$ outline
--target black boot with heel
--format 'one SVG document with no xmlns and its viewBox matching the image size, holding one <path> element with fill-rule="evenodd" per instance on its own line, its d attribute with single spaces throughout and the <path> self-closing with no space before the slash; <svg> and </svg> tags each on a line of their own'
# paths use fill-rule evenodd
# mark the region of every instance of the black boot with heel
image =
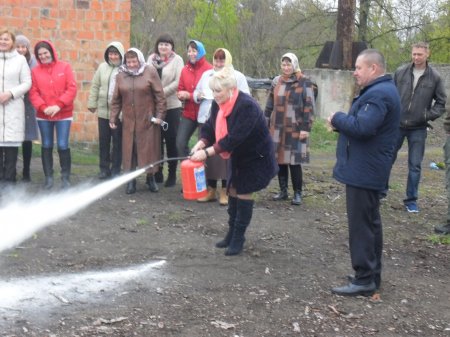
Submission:
<svg viewBox="0 0 450 337">
<path fill-rule="evenodd" d="M 45 190 L 49 190 L 53 188 L 53 148 L 41 148 L 41 156 L 45 178 L 44 184 L 43 187 Z"/>
<path fill-rule="evenodd" d="M 219 248 L 225 248 L 229 246 L 234 230 L 234 224 L 236 215 L 237 207 L 237 198 L 235 197 L 229 196 L 228 199 L 228 209 L 227 211 L 229 215 L 228 226 L 229 224 L 229 229 L 224 239 L 216 243 L 216 247 Z"/>
<path fill-rule="evenodd" d="M 278 180 L 279 182 L 280 192 L 277 194 L 272 198 L 274 201 L 287 200 L 288 198 L 288 194 L 287 190 L 288 184 L 288 176 L 287 165 L 279 165 Z"/>
<path fill-rule="evenodd" d="M 253 210 L 254 200 L 237 199 L 236 217 L 235 217 L 233 233 L 228 247 L 226 251 L 225 250 L 225 255 L 230 256 L 238 255 L 242 252 L 245 239 L 245 233 L 247 228 L 251 221 Z"/>
<path fill-rule="evenodd" d="M 290 170 L 292 183 L 294 192 L 294 196 L 290 203 L 293 205 L 300 205 L 302 202 L 302 169 L 301 165 L 290 165 Z"/>
</svg>

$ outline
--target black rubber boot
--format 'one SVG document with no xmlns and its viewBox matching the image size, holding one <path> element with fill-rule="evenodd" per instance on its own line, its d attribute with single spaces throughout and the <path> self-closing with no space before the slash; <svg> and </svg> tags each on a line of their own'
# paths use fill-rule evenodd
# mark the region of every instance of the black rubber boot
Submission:
<svg viewBox="0 0 450 337">
<path fill-rule="evenodd" d="M 53 188 L 53 148 L 41 148 L 41 156 L 45 178 L 45 181 L 43 187 L 45 190 L 49 190 Z"/>
<path fill-rule="evenodd" d="M 290 169 L 292 184 L 294 192 L 294 196 L 291 202 L 292 205 L 300 205 L 302 202 L 302 169 L 301 165 L 290 165 Z"/>
<path fill-rule="evenodd" d="M 254 201 L 252 200 L 237 199 L 237 207 L 235 220 L 233 234 L 227 250 L 225 251 L 225 255 L 230 256 L 237 255 L 242 252 L 245 239 L 245 233 L 247 228 L 250 223 L 252 217 Z"/>
<path fill-rule="evenodd" d="M 136 179 L 133 179 L 127 183 L 126 192 L 126 194 L 134 194 L 136 191 Z"/>
<path fill-rule="evenodd" d="M 166 187 L 171 187 L 175 186 L 176 182 L 176 175 L 177 165 L 177 161 L 169 161 L 168 164 L 168 177 L 164 185 Z"/>
<path fill-rule="evenodd" d="M 237 207 L 237 198 L 235 197 L 229 196 L 228 199 L 228 207 L 227 211 L 229 215 L 228 226 L 229 224 L 229 229 L 224 239 L 216 243 L 216 247 L 219 248 L 225 248 L 229 246 L 233 234 L 234 228 L 234 224 L 236 215 Z"/>
<path fill-rule="evenodd" d="M 70 187 L 71 186 L 70 182 L 71 166 L 71 156 L 70 149 L 65 149 L 63 150 L 58 150 L 60 164 L 61 170 L 61 187 L 62 189 L 66 189 Z"/>
<path fill-rule="evenodd" d="M 154 193 L 158 192 L 159 190 L 158 186 L 155 180 L 155 176 L 152 174 L 148 174 L 146 180 L 146 184 L 147 184 L 150 191 Z"/>
<path fill-rule="evenodd" d="M 282 200 L 287 200 L 288 198 L 287 185 L 288 187 L 288 176 L 287 165 L 279 165 L 278 180 L 279 182 L 280 192 L 273 197 L 273 200 L 277 201 Z"/>
<path fill-rule="evenodd" d="M 31 182 L 30 167 L 32 155 L 32 142 L 30 141 L 25 141 L 23 142 L 22 143 L 22 150 L 23 164 L 22 177 L 22 181 L 27 182 Z"/>
</svg>

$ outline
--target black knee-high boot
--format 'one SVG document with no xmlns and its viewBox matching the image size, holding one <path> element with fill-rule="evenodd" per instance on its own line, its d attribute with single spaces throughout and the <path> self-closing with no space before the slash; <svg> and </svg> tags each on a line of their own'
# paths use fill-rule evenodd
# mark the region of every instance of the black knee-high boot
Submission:
<svg viewBox="0 0 450 337">
<path fill-rule="evenodd" d="M 147 174 L 146 179 L 146 184 L 147 184 L 150 191 L 155 193 L 159 191 L 159 188 L 157 184 L 155 179 L 155 175 L 151 174 Z"/>
<path fill-rule="evenodd" d="M 47 190 L 51 189 L 53 186 L 53 148 L 41 148 L 41 156 L 45 178 L 45 180 L 43 188 Z"/>
<path fill-rule="evenodd" d="M 290 165 L 290 171 L 294 194 L 293 198 L 291 202 L 292 205 L 300 205 L 302 201 L 302 185 L 303 181 L 302 176 L 302 169 L 301 165 Z"/>
<path fill-rule="evenodd" d="M 136 191 L 136 179 L 133 179 L 127 183 L 126 192 L 126 194 L 134 194 Z"/>
<path fill-rule="evenodd" d="M 237 198 L 237 207 L 233 233 L 230 243 L 225 253 L 228 256 L 237 255 L 242 252 L 245 239 L 245 233 L 247 228 L 250 223 L 252 217 L 254 201 L 250 200 L 241 199 Z"/>
<path fill-rule="evenodd" d="M 237 198 L 229 195 L 228 200 L 228 210 L 227 210 L 229 217 L 228 223 L 229 227 L 228 232 L 223 240 L 220 241 L 216 243 L 216 247 L 219 248 L 225 248 L 229 246 L 234 230 L 234 226 L 237 208 Z"/>
<path fill-rule="evenodd" d="M 177 165 L 177 161 L 169 161 L 168 164 L 168 176 L 166 181 L 165 182 L 164 186 L 167 187 L 171 187 L 175 185 L 176 183 L 176 177 Z"/>
<path fill-rule="evenodd" d="M 273 197 L 273 200 L 277 201 L 280 200 L 287 200 L 288 196 L 287 188 L 288 184 L 288 170 L 287 165 L 279 165 L 278 180 L 279 182 L 280 192 Z"/>
<path fill-rule="evenodd" d="M 168 176 L 164 186 L 167 187 L 171 187 L 175 185 L 176 181 L 177 161 L 172 160 L 168 162 Z M 172 158 L 177 156 L 176 142 L 176 138 L 174 137 L 167 137 L 166 139 L 167 155 L 168 158 Z"/>
<path fill-rule="evenodd" d="M 30 170 L 30 166 L 32 154 L 32 141 L 26 141 L 22 142 L 22 151 L 23 163 L 22 180 L 26 182 L 30 182 L 31 180 Z"/>
<path fill-rule="evenodd" d="M 62 150 L 58 150 L 59 157 L 61 170 L 61 185 L 62 189 L 66 189 L 70 187 L 70 183 L 71 163 L 71 156 L 70 149 L 66 149 Z"/>
</svg>

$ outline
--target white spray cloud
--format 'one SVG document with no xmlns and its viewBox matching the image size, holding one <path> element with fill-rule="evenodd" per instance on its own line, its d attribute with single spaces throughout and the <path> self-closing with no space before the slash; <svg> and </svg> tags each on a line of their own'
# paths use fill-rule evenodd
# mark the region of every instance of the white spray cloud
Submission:
<svg viewBox="0 0 450 337">
<path fill-rule="evenodd" d="M 145 172 L 145 167 L 128 174 L 92 187 L 86 185 L 34 199 L 21 194 L 6 203 L 0 210 L 0 252 L 13 247 L 27 239 L 41 229 L 59 220 L 69 217 L 128 181 L 135 178 Z"/>
<path fill-rule="evenodd" d="M 40 314 L 53 308 L 76 303 L 91 303 L 97 301 L 102 301 L 111 300 L 111 296 L 105 293 L 113 290 L 124 289 L 125 283 L 139 278 L 147 280 L 150 273 L 165 264 L 165 260 L 155 262 L 133 266 L 122 269 L 119 268 L 106 271 L 100 271 L 71 274 L 51 275 L 36 277 L 10 279 L 6 281 L 0 281 L 0 311 L 4 317 L 13 316 L 19 313 L 25 313 L 31 317 L 35 314 Z"/>
</svg>

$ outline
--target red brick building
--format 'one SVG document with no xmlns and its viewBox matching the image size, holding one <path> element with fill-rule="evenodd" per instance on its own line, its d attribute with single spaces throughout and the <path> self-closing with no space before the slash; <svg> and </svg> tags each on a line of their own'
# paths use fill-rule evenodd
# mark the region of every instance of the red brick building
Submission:
<svg viewBox="0 0 450 337">
<path fill-rule="evenodd" d="M 29 38 L 33 46 L 38 41 L 42 39 L 51 40 L 54 44 L 60 59 L 69 62 L 74 70 L 78 86 L 78 90 L 70 139 L 74 142 L 97 142 L 97 128 L 96 115 L 89 112 L 86 107 L 91 81 L 97 66 L 104 61 L 103 57 L 104 51 L 108 43 L 115 40 L 122 42 L 127 49 L 130 44 L 130 32 L 131 0 L 92 0 L 2 0 L 0 6 L 0 26 L 10 30 L 17 34 L 24 34 Z"/>
</svg>

